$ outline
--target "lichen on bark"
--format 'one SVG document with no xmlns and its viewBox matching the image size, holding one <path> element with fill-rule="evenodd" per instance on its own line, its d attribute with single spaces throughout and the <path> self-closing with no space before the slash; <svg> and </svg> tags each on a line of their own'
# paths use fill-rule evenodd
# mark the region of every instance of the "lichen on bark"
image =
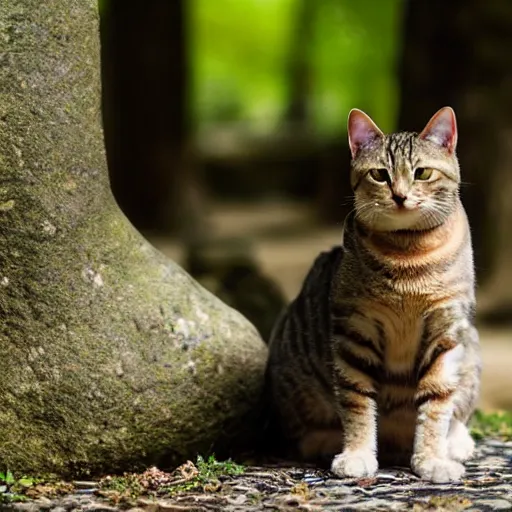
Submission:
<svg viewBox="0 0 512 512">
<path fill-rule="evenodd" d="M 233 425 L 256 405 L 262 381 L 266 349 L 252 325 L 193 281 L 180 267 L 162 256 L 138 234 L 116 206 L 109 188 L 101 127 L 97 0 L 10 0 L 0 5 L 0 376 L 0 462 L 15 471 L 77 473 L 127 469 L 140 462 L 165 457 L 170 464 L 212 446 L 228 425 Z"/>
</svg>

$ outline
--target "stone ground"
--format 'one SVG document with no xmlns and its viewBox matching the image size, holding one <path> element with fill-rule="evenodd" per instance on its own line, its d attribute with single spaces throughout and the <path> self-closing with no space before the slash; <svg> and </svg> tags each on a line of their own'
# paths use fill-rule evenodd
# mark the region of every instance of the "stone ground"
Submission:
<svg viewBox="0 0 512 512">
<path fill-rule="evenodd" d="M 308 468 L 283 466 L 247 467 L 242 475 L 221 477 L 219 482 L 209 484 L 206 489 L 177 493 L 171 498 L 158 495 L 119 502 L 115 505 L 108 498 L 98 496 L 94 482 L 83 482 L 78 485 L 84 488 L 74 494 L 51 500 L 45 497 L 32 502 L 0 506 L 1 511 L 24 512 L 46 511 L 51 512 L 112 512 L 123 510 L 134 512 L 172 512 L 187 511 L 192 512 L 225 511 L 229 512 L 284 511 L 300 510 L 305 511 L 394 511 L 409 510 L 415 512 L 438 510 L 445 511 L 483 511 L 512 510 L 512 443 L 495 440 L 479 441 L 475 458 L 466 465 L 467 472 L 463 482 L 451 484 L 431 484 L 421 481 L 405 468 L 380 470 L 375 478 L 358 479 L 336 479 L 327 471 Z M 179 482 L 183 484 L 186 479 L 181 478 Z"/>
</svg>

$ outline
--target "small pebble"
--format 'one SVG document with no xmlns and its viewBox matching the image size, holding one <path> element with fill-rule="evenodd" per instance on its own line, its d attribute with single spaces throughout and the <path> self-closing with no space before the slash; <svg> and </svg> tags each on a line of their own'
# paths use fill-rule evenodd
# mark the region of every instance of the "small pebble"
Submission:
<svg viewBox="0 0 512 512">
<path fill-rule="evenodd" d="M 472 503 L 477 508 L 473 509 L 477 511 L 479 506 L 489 507 L 492 510 L 508 510 L 508 511 L 512 510 L 512 503 L 504 499 L 480 499 Z"/>
<path fill-rule="evenodd" d="M 73 484 L 76 489 L 84 489 L 97 488 L 98 486 L 98 482 L 92 481 L 74 481 Z"/>
<path fill-rule="evenodd" d="M 303 479 L 304 482 L 308 484 L 314 484 L 319 483 L 324 481 L 326 479 L 319 477 L 310 477 L 308 476 Z"/>
</svg>

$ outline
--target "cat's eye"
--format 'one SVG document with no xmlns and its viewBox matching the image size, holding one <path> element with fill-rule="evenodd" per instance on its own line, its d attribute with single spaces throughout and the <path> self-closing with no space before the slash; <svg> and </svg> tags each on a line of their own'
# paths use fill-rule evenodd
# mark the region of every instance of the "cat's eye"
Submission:
<svg viewBox="0 0 512 512">
<path fill-rule="evenodd" d="M 389 175 L 387 170 L 385 169 L 372 169 L 369 173 L 372 179 L 380 183 L 388 182 L 389 180 Z"/>
<path fill-rule="evenodd" d="M 432 176 L 434 171 L 433 169 L 425 168 L 417 168 L 414 175 L 414 179 L 420 181 L 425 181 L 429 180 Z"/>
</svg>

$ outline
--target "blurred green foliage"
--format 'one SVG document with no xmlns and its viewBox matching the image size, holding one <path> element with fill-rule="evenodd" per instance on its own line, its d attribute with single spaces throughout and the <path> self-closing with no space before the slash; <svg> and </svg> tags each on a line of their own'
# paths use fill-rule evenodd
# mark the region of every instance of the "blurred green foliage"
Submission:
<svg viewBox="0 0 512 512">
<path fill-rule="evenodd" d="M 512 440 L 512 412 L 506 411 L 499 411 L 488 413 L 477 410 L 470 422 L 471 434 L 476 440 L 488 437 L 500 438 L 508 441 Z"/>
<path fill-rule="evenodd" d="M 301 0 L 190 0 L 189 7 L 192 82 L 193 86 L 192 100 L 195 122 L 200 124 L 223 121 L 248 121 L 252 127 L 267 130 L 273 129 L 282 118 L 287 105 L 289 63 L 294 47 L 297 14 Z M 314 14 L 311 40 L 306 46 L 309 65 L 311 88 L 308 100 L 314 130 L 327 133 L 344 131 L 348 111 L 353 107 L 361 108 L 369 113 L 385 131 L 394 129 L 398 98 L 396 64 L 401 34 L 402 0 L 312 0 Z"/>
<path fill-rule="evenodd" d="M 193 79 L 195 117 L 199 122 L 245 120 L 267 124 L 280 117 L 286 99 L 285 67 L 291 30 L 290 21 L 296 0 L 200 0 L 192 0 L 189 5 L 191 22 L 190 37 Z"/>
</svg>

